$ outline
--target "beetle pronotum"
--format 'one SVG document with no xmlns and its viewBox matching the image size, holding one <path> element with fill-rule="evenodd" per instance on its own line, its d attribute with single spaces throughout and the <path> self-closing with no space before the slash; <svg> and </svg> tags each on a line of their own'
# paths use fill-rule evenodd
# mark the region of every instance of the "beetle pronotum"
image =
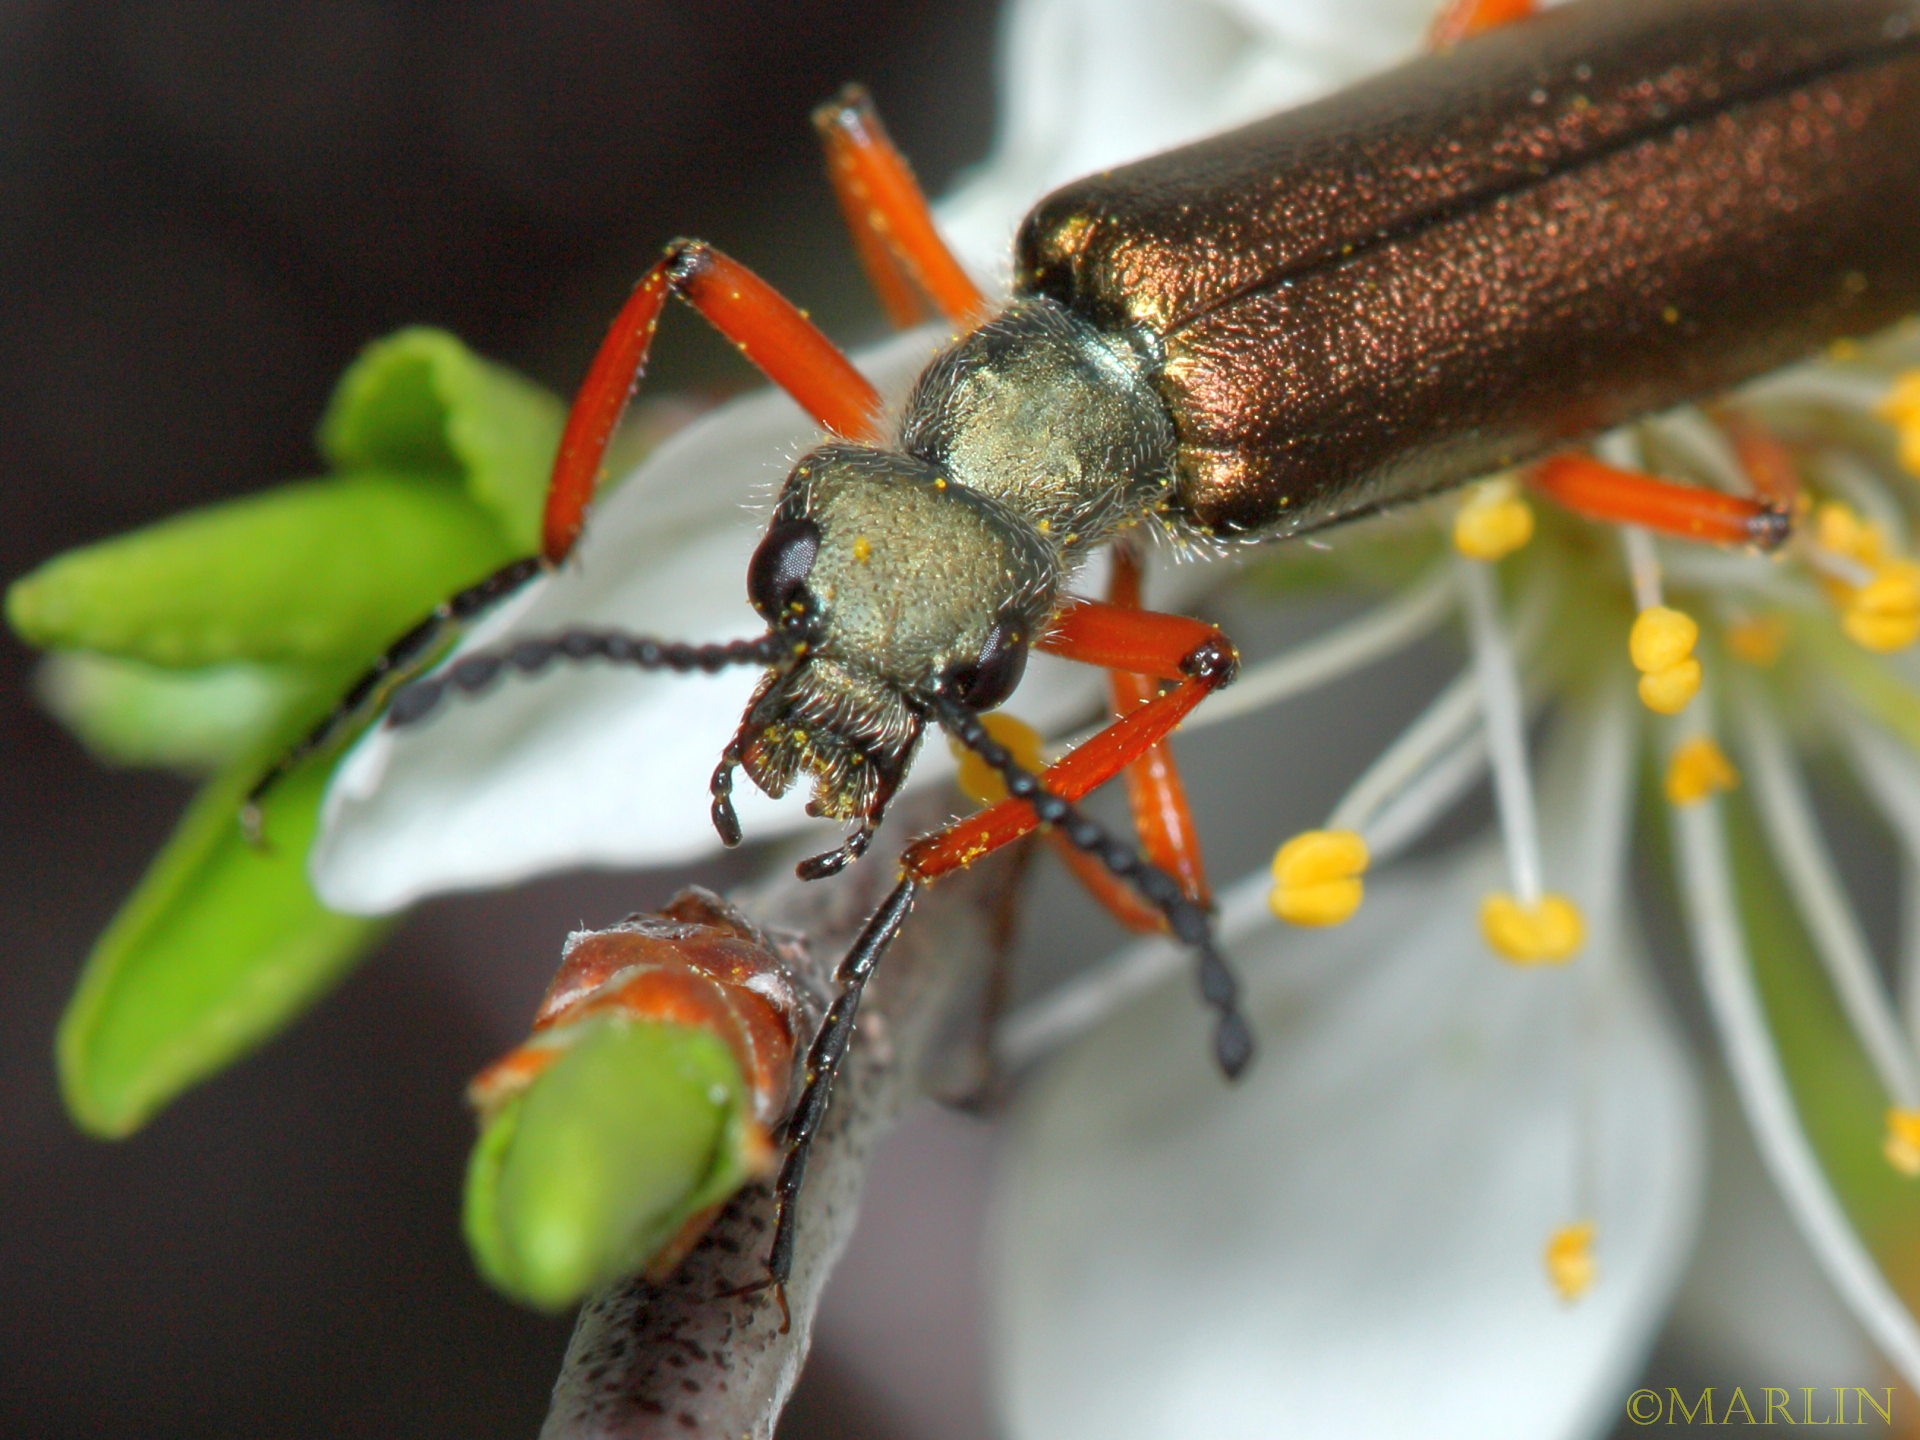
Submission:
<svg viewBox="0 0 1920 1440">
<path fill-rule="evenodd" d="M 736 766 L 775 796 L 807 773 L 815 812 L 855 822 L 846 842 L 801 869 L 830 875 L 864 850 L 932 722 L 999 771 L 1010 797 L 908 848 L 902 879 L 849 954 L 795 1111 L 781 1195 L 791 1199 L 866 977 L 908 914 L 918 886 L 1044 824 L 1099 864 L 1103 896 L 1137 921 L 1140 901 L 1196 952 L 1221 1067 L 1233 1074 L 1252 1054 L 1232 976 L 1215 950 L 1190 816 L 1163 743 L 1184 715 L 1233 675 L 1233 647 L 1210 625 L 1140 609 L 1131 565 L 1104 603 L 1067 592 L 1076 563 L 1142 521 L 1204 544 L 1295 536 L 1545 456 L 1637 415 L 1715 390 L 1920 309 L 1920 156 L 1904 140 L 1920 122 L 1920 42 L 1912 0 L 1582 0 L 1508 26 L 1505 5 L 1457 4 L 1441 21 L 1437 51 L 1318 104 L 1067 186 L 1041 202 L 1020 229 L 1011 297 L 992 307 L 941 243 L 919 192 L 862 94 L 850 91 L 816 114 L 836 190 L 883 303 L 904 324 L 927 302 L 964 333 L 929 364 L 899 415 L 883 417 L 874 388 L 802 314 L 737 262 L 701 242 L 676 241 L 639 281 L 575 399 L 548 494 L 543 551 L 454 598 L 396 646 L 308 744 L 317 744 L 458 623 L 569 556 L 668 295 L 698 310 L 832 435 L 793 467 L 747 579 L 765 636 L 705 647 L 582 630 L 466 658 L 398 692 L 390 721 L 418 721 L 450 690 L 480 690 L 504 670 L 586 659 L 675 671 L 759 663 L 768 671 L 712 779 L 714 822 L 728 844 L 740 838 L 729 795 Z M 1529 472 L 1538 487 L 1579 512 L 1724 544 L 1777 546 L 1791 518 L 1783 496 L 1704 492 L 1557 454 Z M 990 734 L 979 717 L 1012 694 L 1031 646 L 1113 670 L 1120 719 L 1037 776 Z M 1074 800 L 1126 769 L 1143 855 L 1080 812 Z M 770 1266 L 780 1277 L 792 1238 L 784 1224 Z"/>
</svg>

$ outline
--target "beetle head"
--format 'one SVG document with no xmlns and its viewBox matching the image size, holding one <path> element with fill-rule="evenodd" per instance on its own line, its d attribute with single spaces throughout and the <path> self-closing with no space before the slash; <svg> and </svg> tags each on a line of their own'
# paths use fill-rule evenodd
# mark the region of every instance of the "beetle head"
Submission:
<svg viewBox="0 0 1920 1440">
<path fill-rule="evenodd" d="M 730 844 L 739 834 L 729 798 L 732 767 L 738 763 L 762 790 L 777 798 L 803 773 L 812 777 L 811 814 L 859 822 L 844 846 L 803 866 L 805 874 L 832 873 L 861 852 L 910 763 L 935 694 L 952 695 L 977 710 L 991 709 L 1009 696 L 1022 674 L 1028 650 L 1053 608 L 1060 561 L 1042 536 L 999 502 L 951 482 L 939 469 L 910 455 L 834 443 L 804 456 L 793 469 L 748 574 L 749 599 L 790 651 L 763 679 L 714 777 L 715 823 Z"/>
</svg>

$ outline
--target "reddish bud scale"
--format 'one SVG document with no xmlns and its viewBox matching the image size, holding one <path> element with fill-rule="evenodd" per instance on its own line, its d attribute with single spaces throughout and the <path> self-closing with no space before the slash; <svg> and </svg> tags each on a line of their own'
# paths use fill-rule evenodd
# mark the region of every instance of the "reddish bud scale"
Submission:
<svg viewBox="0 0 1920 1440">
<path fill-rule="evenodd" d="M 751 1092 L 756 1125 L 765 1133 L 783 1118 L 791 1097 L 798 1036 L 811 1028 L 806 1008 L 775 945 L 715 895 L 692 887 L 679 893 L 659 914 L 636 916 L 605 930 L 578 932 L 568 939 L 559 968 L 537 1011 L 530 1039 L 478 1074 L 468 1088 L 468 1099 L 484 1116 L 521 1091 L 567 1048 L 570 1028 L 582 1020 L 609 1014 L 706 1030 L 726 1044 Z"/>
</svg>

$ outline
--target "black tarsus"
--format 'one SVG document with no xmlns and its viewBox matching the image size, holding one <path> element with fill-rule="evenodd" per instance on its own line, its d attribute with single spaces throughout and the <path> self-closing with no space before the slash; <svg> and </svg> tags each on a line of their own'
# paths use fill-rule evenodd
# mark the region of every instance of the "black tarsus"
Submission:
<svg viewBox="0 0 1920 1440">
<path fill-rule="evenodd" d="M 378 704 L 405 673 L 420 666 L 450 628 L 464 624 L 520 590 L 545 568 L 540 557 L 523 557 L 507 563 L 478 582 L 454 594 L 396 639 L 354 684 L 328 714 L 265 771 L 245 795 L 240 812 L 240 823 L 250 845 L 262 847 L 262 802 L 275 786 L 311 755 L 325 747 L 360 716 Z"/>
<path fill-rule="evenodd" d="M 835 971 L 836 993 L 807 1052 L 804 1084 L 784 1133 L 785 1157 L 773 1189 L 776 1201 L 775 1231 L 768 1253 L 766 1278 L 733 1294 L 773 1287 L 786 1314 L 785 1285 L 790 1276 L 797 1235 L 798 1201 L 811 1151 L 827 1109 L 832 1082 L 850 1047 L 866 982 L 908 918 L 918 894 L 919 881 L 905 876 L 874 911 Z"/>
<path fill-rule="evenodd" d="M 1251 1029 L 1239 1006 L 1239 983 L 1215 944 L 1209 912 L 1186 895 L 1173 877 L 1144 859 L 1135 849 L 1064 798 L 1047 790 L 1039 777 L 1023 768 L 1004 745 L 995 740 L 974 710 L 949 695 L 936 695 L 931 701 L 938 721 L 960 742 L 1000 775 L 1010 796 L 1030 802 L 1041 823 L 1057 830 L 1076 848 L 1095 857 L 1111 873 L 1133 887 L 1138 894 L 1162 912 L 1173 935 L 1196 953 L 1199 993 L 1217 1015 L 1212 1047 L 1218 1067 L 1230 1078 L 1237 1078 L 1251 1061 L 1255 1047 Z"/>
</svg>

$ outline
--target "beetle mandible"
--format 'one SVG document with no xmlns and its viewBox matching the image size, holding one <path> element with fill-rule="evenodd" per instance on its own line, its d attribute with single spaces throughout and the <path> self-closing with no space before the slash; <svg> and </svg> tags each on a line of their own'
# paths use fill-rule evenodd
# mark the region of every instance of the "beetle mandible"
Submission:
<svg viewBox="0 0 1920 1440">
<path fill-rule="evenodd" d="M 932 723 L 999 772 L 1009 797 L 907 849 L 902 878 L 841 967 L 842 990 L 813 1045 L 781 1190 L 790 1199 L 866 978 L 925 883 L 1043 824 L 1096 862 L 1114 908 L 1145 905 L 1196 952 L 1221 1067 L 1235 1074 L 1252 1054 L 1233 979 L 1214 946 L 1190 816 L 1163 745 L 1183 716 L 1234 673 L 1233 646 L 1206 623 L 1140 609 L 1131 564 L 1108 602 L 1068 593 L 1078 562 L 1143 522 L 1199 546 L 1296 536 L 1539 458 L 1636 416 L 1720 389 L 1920 308 L 1920 155 L 1904 140 L 1920 123 L 1920 8 L 1908 0 L 1586 0 L 1498 25 L 1512 5 L 1463 0 L 1436 32 L 1485 31 L 1305 108 L 1068 185 L 1040 202 L 1019 230 L 1010 298 L 992 307 L 939 239 L 925 202 L 862 92 L 850 90 L 816 113 L 832 177 L 864 263 L 893 319 L 918 319 L 924 298 L 960 331 L 889 418 L 872 386 L 800 312 L 739 263 L 702 242 L 676 241 L 641 279 L 596 358 L 570 413 L 547 498 L 543 550 L 451 599 L 398 643 L 301 750 L 320 744 L 428 654 L 441 634 L 569 557 L 607 449 L 669 294 L 690 303 L 832 434 L 789 474 L 747 578 L 765 636 L 705 647 L 585 630 L 468 657 L 395 693 L 390 723 L 418 721 L 450 690 L 480 690 L 506 667 L 585 659 L 681 671 L 754 663 L 768 669 L 712 779 L 713 821 L 728 844 L 741 838 L 729 796 L 736 767 L 776 797 L 806 776 L 815 813 L 854 822 L 842 845 L 803 864 L 802 875 L 827 876 L 862 854 Z M 1771 547 L 1785 539 L 1791 513 L 1777 498 L 1704 492 L 1579 461 L 1537 468 L 1539 487 L 1580 512 L 1725 544 Z M 1115 671 L 1119 720 L 1043 772 L 1016 759 L 980 719 L 1014 692 L 1033 646 Z M 1077 810 L 1074 800 L 1127 769 L 1141 851 Z"/>
</svg>

